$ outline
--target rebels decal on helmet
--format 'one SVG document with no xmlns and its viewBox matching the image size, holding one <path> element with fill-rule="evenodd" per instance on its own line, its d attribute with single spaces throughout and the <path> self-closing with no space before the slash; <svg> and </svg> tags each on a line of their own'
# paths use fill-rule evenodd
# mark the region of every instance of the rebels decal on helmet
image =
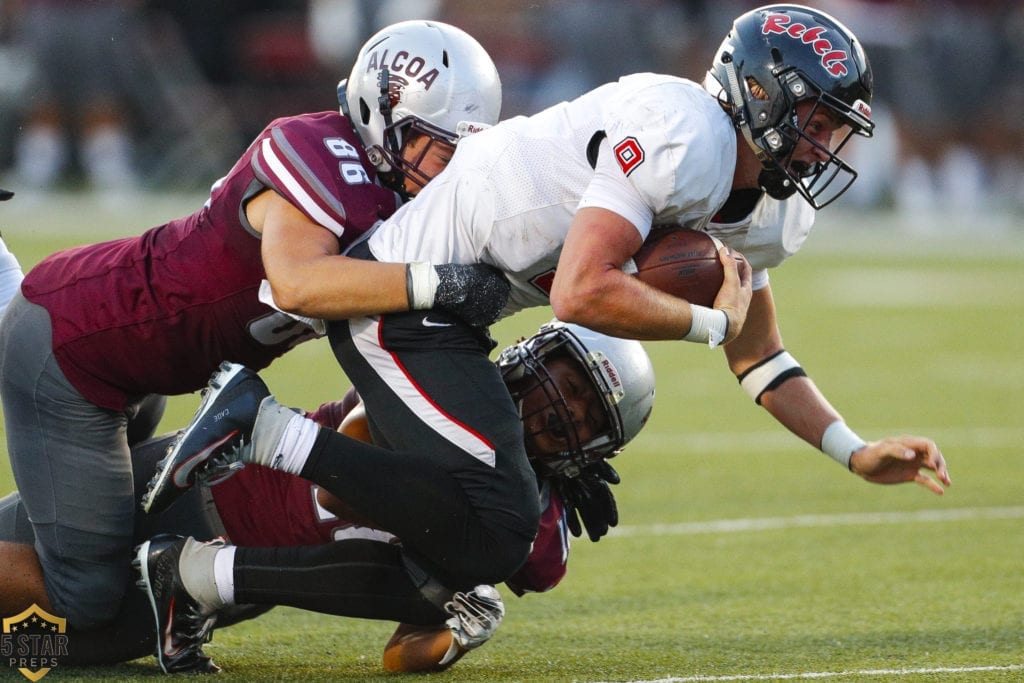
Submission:
<svg viewBox="0 0 1024 683">
<path fill-rule="evenodd" d="M 837 77 L 846 75 L 849 71 L 845 63 L 849 56 L 846 51 L 835 48 L 827 38 L 821 37 L 829 31 L 822 26 L 809 27 L 800 23 L 792 23 L 792 18 L 785 14 L 769 14 L 766 19 L 761 31 L 766 34 L 771 33 L 787 35 L 811 46 L 814 52 L 821 57 L 821 65 L 829 73 Z"/>
</svg>

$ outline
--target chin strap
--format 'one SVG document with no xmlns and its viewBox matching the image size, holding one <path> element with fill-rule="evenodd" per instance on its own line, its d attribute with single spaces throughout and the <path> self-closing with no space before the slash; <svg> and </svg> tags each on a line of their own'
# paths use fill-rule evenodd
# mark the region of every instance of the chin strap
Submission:
<svg viewBox="0 0 1024 683">
<path fill-rule="evenodd" d="M 787 199 L 796 193 L 797 189 L 796 185 L 786 173 L 777 168 L 763 168 L 759 174 L 758 179 L 758 186 L 771 197 L 778 200 L 782 200 Z"/>
<path fill-rule="evenodd" d="M 765 153 L 754 143 L 750 130 L 749 123 L 743 102 L 744 102 L 740 88 L 738 76 L 735 70 L 731 53 L 725 51 L 721 58 L 725 68 L 730 105 L 730 114 L 735 127 L 739 129 L 750 148 L 763 164 L 765 160 Z"/>
</svg>

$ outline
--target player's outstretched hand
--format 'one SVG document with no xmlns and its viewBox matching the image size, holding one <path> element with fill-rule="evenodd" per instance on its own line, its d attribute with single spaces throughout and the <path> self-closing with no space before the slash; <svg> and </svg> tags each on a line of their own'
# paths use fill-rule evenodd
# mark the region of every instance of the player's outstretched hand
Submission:
<svg viewBox="0 0 1024 683">
<path fill-rule="evenodd" d="M 870 482 L 882 484 L 891 484 L 915 482 L 940 495 L 944 493 L 944 488 L 952 485 L 944 458 L 934 441 L 923 437 L 907 436 L 897 436 L 870 443 L 853 454 L 850 461 L 850 470 Z"/>
<path fill-rule="evenodd" d="M 745 321 L 752 294 L 751 281 L 751 267 L 742 255 L 723 246 L 719 251 L 719 259 L 723 267 L 724 276 L 722 285 L 714 301 L 714 308 L 725 312 L 728 318 L 728 327 L 726 336 L 722 343 L 727 344 L 739 335 Z"/>
</svg>

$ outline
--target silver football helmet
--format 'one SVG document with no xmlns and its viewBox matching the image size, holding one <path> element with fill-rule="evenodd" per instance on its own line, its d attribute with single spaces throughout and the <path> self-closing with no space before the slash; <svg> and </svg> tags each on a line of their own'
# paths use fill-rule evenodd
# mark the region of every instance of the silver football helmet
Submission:
<svg viewBox="0 0 1024 683">
<path fill-rule="evenodd" d="M 541 474 L 563 474 L 574 477 L 581 468 L 598 460 L 615 456 L 638 434 L 648 419 L 653 407 L 655 390 L 654 371 L 649 357 L 640 342 L 608 336 L 577 325 L 553 321 L 542 326 L 536 334 L 501 351 L 497 365 L 524 420 L 530 416 L 522 415 L 524 398 L 529 392 L 540 391 L 545 394 L 544 409 L 550 413 L 544 429 L 558 431 L 566 436 L 567 449 L 553 454 L 541 454 L 527 449 L 530 459 Z M 545 361 L 565 356 L 581 364 L 601 400 L 601 407 L 607 419 L 605 428 L 584 443 L 580 440 L 572 420 L 565 418 L 567 411 L 565 399 L 545 368 Z M 531 442 L 531 434 L 526 434 L 527 445 Z"/>
<path fill-rule="evenodd" d="M 376 33 L 361 48 L 348 79 L 339 82 L 338 94 L 342 112 L 350 118 L 373 163 L 389 186 L 403 193 L 405 175 L 424 185 L 430 178 L 418 168 L 426 150 L 415 160 L 407 161 L 402 158 L 402 149 L 412 131 L 427 136 L 433 141 L 455 145 L 462 135 L 486 128 L 498 122 L 502 97 L 501 85 L 495 65 L 481 45 L 461 29 L 438 21 L 413 20 L 393 24 Z"/>
</svg>

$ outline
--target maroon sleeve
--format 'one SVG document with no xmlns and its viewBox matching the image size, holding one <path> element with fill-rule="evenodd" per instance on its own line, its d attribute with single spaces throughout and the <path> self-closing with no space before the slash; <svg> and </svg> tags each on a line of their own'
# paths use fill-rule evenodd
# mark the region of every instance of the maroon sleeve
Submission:
<svg viewBox="0 0 1024 683">
<path fill-rule="evenodd" d="M 563 518 L 564 506 L 560 497 L 552 488 L 545 483 L 547 494 L 547 505 L 542 513 L 538 533 L 527 561 L 516 573 L 506 581 L 506 585 L 517 595 L 521 596 L 527 592 L 545 592 L 555 587 L 566 574 L 569 546 L 569 538 L 567 526 Z"/>
<path fill-rule="evenodd" d="M 342 399 L 323 403 L 316 410 L 307 413 L 307 417 L 317 422 L 322 426 L 337 430 L 348 413 L 359 403 L 360 398 L 352 387 Z"/>
<path fill-rule="evenodd" d="M 322 112 L 279 119 L 270 124 L 252 147 L 252 169 L 257 178 L 289 201 L 314 222 L 328 229 L 347 245 L 397 208 L 397 196 L 376 182 L 376 173 L 348 120 L 336 112 Z"/>
</svg>

